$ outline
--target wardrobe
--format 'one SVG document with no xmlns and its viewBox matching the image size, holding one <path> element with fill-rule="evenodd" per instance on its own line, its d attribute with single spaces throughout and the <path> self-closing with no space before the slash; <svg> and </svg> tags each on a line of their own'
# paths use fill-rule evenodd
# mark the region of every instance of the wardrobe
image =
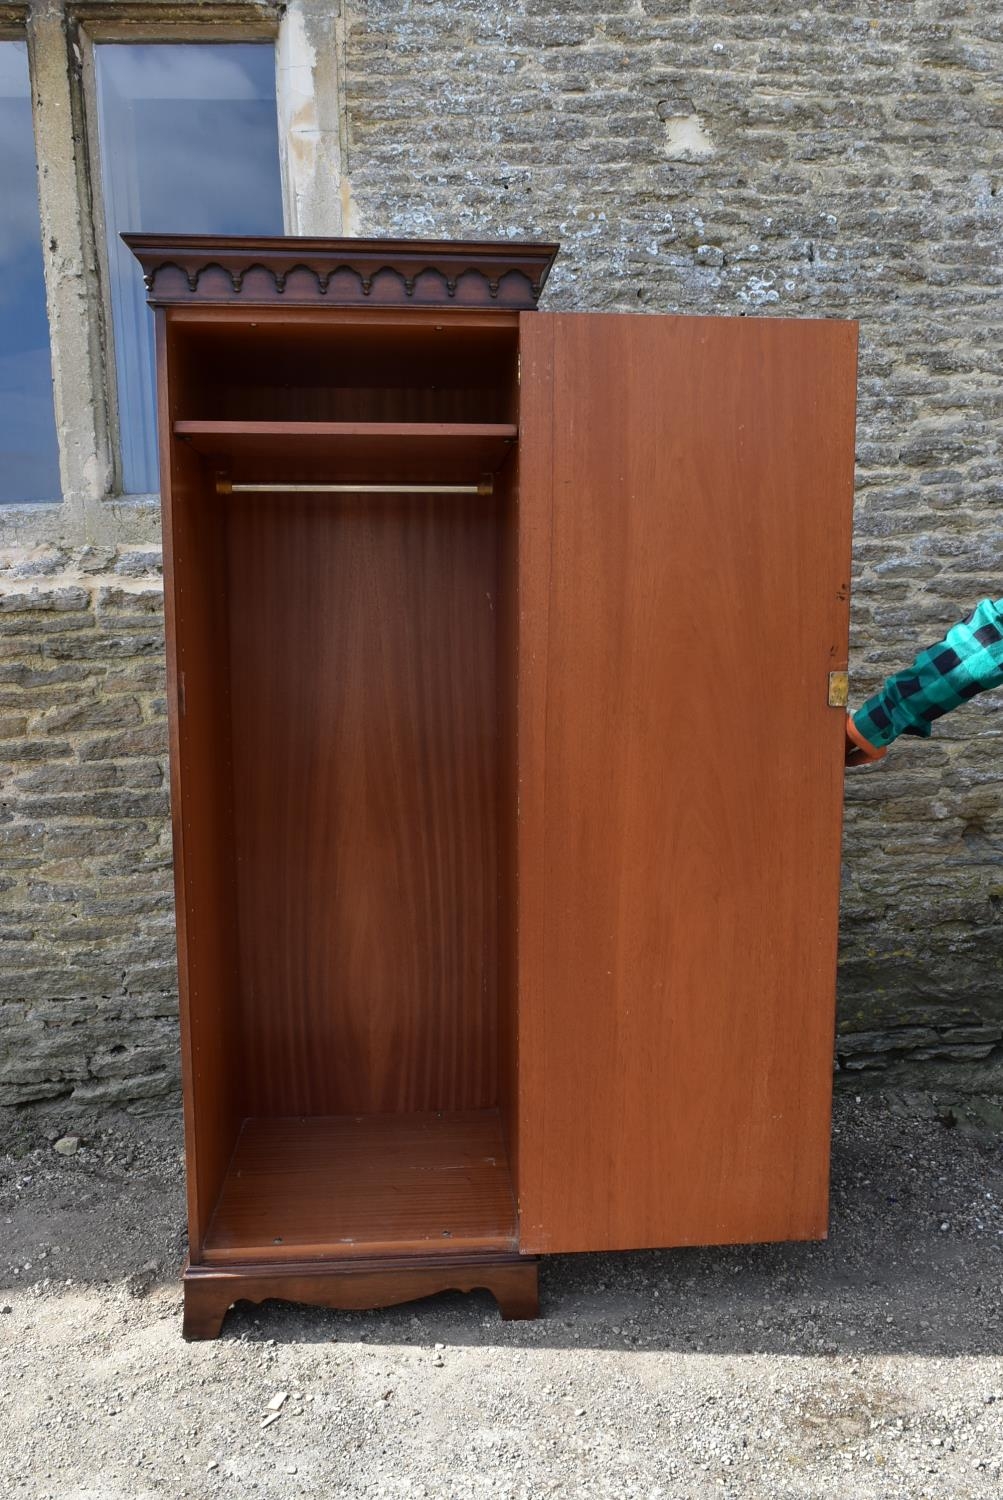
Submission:
<svg viewBox="0 0 1003 1500">
<path fill-rule="evenodd" d="M 184 1282 L 186 1337 L 215 1337 L 232 1302 L 278 1297 L 344 1308 L 374 1307 L 453 1289 L 487 1288 L 507 1317 L 535 1316 L 542 1254 L 818 1238 L 826 1234 L 854 445 L 855 324 L 832 320 L 539 311 L 555 244 L 130 236 L 156 314 L 170 732 L 190 1247 Z"/>
</svg>

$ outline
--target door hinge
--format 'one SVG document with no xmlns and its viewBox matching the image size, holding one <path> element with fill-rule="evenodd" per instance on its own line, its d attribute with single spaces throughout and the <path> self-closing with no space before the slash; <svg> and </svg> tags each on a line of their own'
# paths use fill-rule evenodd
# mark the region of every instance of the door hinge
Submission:
<svg viewBox="0 0 1003 1500">
<path fill-rule="evenodd" d="M 828 681 L 828 703 L 830 707 L 839 708 L 846 708 L 849 700 L 849 680 L 847 671 L 829 672 Z"/>
</svg>

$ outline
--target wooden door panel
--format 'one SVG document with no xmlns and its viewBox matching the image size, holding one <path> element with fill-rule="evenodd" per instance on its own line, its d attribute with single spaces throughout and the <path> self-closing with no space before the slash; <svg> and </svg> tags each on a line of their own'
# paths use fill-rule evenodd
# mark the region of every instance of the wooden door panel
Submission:
<svg viewBox="0 0 1003 1500">
<path fill-rule="evenodd" d="M 846 665 L 856 326 L 836 322 L 542 314 L 522 317 L 519 757 L 519 1099 L 521 1248 L 532 1252 L 818 1237 L 825 1233 L 842 788 L 843 713 L 828 707 L 828 673 Z"/>
</svg>

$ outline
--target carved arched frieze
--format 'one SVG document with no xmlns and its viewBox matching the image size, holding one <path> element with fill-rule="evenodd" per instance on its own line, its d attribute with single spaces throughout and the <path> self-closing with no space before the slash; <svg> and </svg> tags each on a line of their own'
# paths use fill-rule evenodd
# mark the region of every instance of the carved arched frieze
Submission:
<svg viewBox="0 0 1003 1500">
<path fill-rule="evenodd" d="M 510 310 L 535 307 L 557 249 L 555 245 L 513 242 L 430 242 L 426 241 L 217 238 L 205 236 L 126 235 L 125 240 L 141 262 L 150 301 L 156 305 L 172 305 L 190 301 L 224 303 L 238 300 L 256 305 L 277 301 L 302 305 L 318 302 L 336 305 L 503 307 Z"/>
</svg>

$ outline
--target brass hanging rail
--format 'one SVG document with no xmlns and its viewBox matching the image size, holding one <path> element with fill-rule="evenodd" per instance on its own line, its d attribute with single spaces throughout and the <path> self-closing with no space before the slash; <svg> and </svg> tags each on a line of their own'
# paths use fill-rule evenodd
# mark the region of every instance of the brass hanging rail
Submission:
<svg viewBox="0 0 1003 1500">
<path fill-rule="evenodd" d="M 222 476 L 216 480 L 216 492 L 221 495 L 264 492 L 291 493 L 448 494 L 492 495 L 494 491 L 493 476 L 487 474 L 477 484 L 387 483 L 234 483 Z"/>
</svg>

